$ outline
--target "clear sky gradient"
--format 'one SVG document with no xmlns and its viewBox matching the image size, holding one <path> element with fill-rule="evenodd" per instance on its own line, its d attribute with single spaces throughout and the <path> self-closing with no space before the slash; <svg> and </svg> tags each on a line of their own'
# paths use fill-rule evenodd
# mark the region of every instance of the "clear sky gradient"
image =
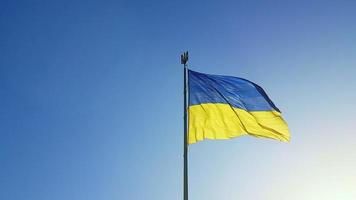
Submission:
<svg viewBox="0 0 356 200">
<path fill-rule="evenodd" d="M 183 71 L 178 55 L 188 49 L 190 53 L 189 65 L 191 69 L 205 73 L 231 75 L 248 79 L 262 86 L 280 109 L 289 125 L 292 135 L 291 143 L 283 143 L 273 140 L 244 137 L 222 141 L 205 141 L 189 146 L 190 200 L 302 200 L 356 200 L 356 103 L 356 1 L 170 1 L 157 0 L 147 1 L 76 1 L 0 0 L 0 199 L 9 200 L 182 200 L 183 104 Z"/>
</svg>

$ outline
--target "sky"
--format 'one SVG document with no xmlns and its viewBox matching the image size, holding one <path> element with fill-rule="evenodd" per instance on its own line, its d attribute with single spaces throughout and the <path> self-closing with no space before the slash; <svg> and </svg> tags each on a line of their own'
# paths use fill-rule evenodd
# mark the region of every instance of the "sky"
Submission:
<svg viewBox="0 0 356 200">
<path fill-rule="evenodd" d="M 239 1 L 195 0 L 185 1 L 141 0 L 92 1 L 0 0 L 0 199 L 23 200 L 133 200 L 182 199 L 183 183 L 183 71 L 179 54 L 186 50 L 190 52 L 189 69 L 201 72 L 242 77 L 261 85 L 281 111 L 293 135 L 290 143 L 246 136 L 224 141 L 204 141 L 189 146 L 189 199 L 222 200 L 301 200 L 352 200 L 356 199 L 356 134 L 355 129 L 356 93 L 356 1 Z"/>
</svg>

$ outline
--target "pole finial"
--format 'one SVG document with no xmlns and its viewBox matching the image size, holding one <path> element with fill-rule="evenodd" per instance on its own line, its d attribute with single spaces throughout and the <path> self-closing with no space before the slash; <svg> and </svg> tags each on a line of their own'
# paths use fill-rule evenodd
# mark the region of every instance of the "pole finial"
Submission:
<svg viewBox="0 0 356 200">
<path fill-rule="evenodd" d="M 181 55 L 181 64 L 187 65 L 186 64 L 189 58 L 188 55 L 188 51 L 187 51 L 182 54 Z"/>
</svg>

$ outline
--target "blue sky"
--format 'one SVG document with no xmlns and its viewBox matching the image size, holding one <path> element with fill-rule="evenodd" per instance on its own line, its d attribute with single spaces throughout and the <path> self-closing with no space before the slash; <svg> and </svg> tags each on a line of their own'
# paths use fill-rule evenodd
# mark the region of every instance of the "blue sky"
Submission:
<svg viewBox="0 0 356 200">
<path fill-rule="evenodd" d="M 261 85 L 281 110 L 292 132 L 292 141 L 288 143 L 250 137 L 244 137 L 223 141 L 205 141 L 190 146 L 189 155 L 190 199 L 221 200 L 241 199 L 250 200 L 270 200 L 283 199 L 296 200 L 335 199 L 352 200 L 356 198 L 356 150 L 355 119 L 356 85 L 356 26 L 355 1 L 128 1 L 16 1 L 0 0 L 0 199 L 25 200 L 82 200 L 143 199 L 147 200 L 168 199 L 182 199 L 182 142 L 183 138 L 182 89 L 183 80 L 179 54 L 188 49 L 190 53 L 189 67 L 197 71 L 243 77 Z"/>
</svg>

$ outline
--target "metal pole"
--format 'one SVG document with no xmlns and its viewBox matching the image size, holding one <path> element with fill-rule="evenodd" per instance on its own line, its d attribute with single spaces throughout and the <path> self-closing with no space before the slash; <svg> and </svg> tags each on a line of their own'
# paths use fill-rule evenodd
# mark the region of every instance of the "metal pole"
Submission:
<svg viewBox="0 0 356 200">
<path fill-rule="evenodd" d="M 185 65 L 184 66 L 184 165 L 183 188 L 183 200 L 188 200 L 188 134 L 187 113 L 187 72 L 188 74 L 187 64 L 186 64 L 188 60 L 188 52 L 186 52 L 181 55 L 181 64 Z"/>
</svg>

